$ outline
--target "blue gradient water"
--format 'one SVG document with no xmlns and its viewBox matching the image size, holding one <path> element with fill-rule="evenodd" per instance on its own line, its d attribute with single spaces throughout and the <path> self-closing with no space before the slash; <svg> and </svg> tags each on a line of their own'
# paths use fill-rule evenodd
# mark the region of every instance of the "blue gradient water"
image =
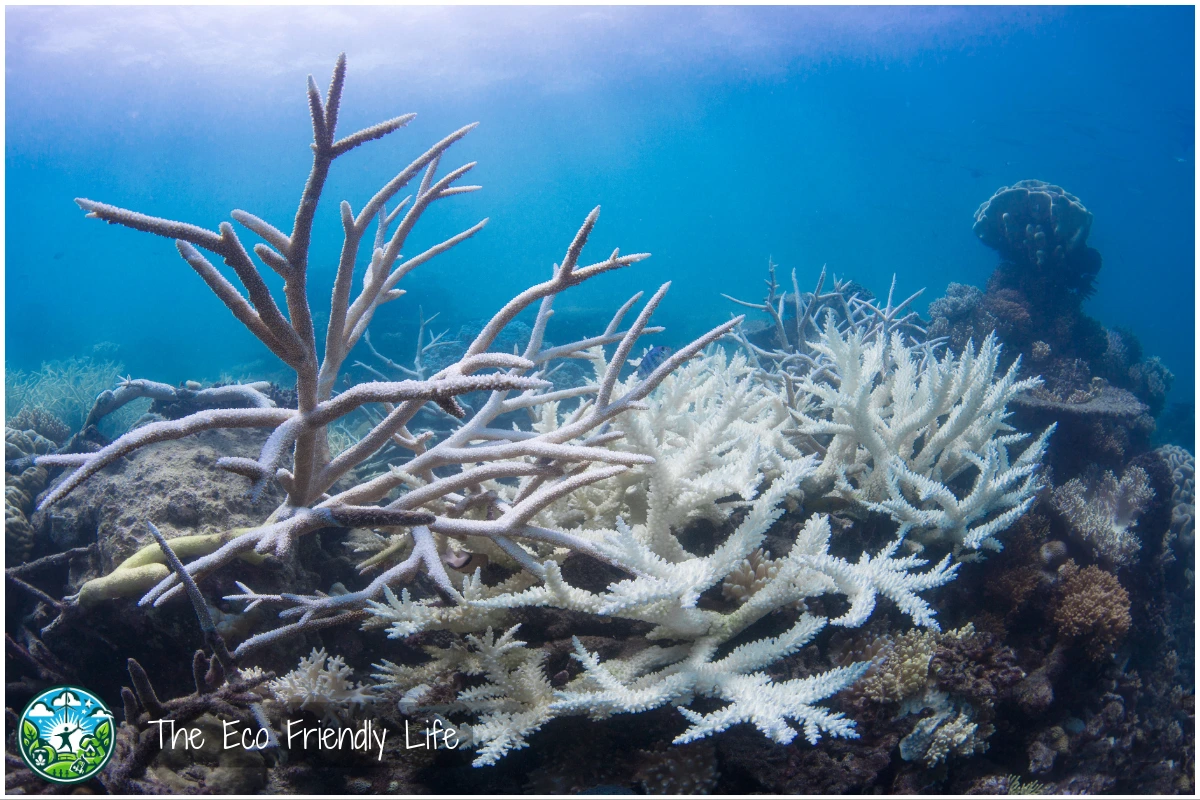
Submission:
<svg viewBox="0 0 1200 800">
<path fill-rule="evenodd" d="M 442 165 L 479 161 L 471 179 L 485 190 L 435 206 L 415 236 L 409 254 L 486 216 L 492 221 L 480 235 L 405 280 L 409 294 L 381 312 L 375 328 L 412 335 L 417 305 L 453 324 L 490 313 L 523 287 L 546 276 L 593 205 L 604 208 L 589 253 L 597 261 L 615 248 L 654 253 L 648 262 L 576 290 L 559 302 L 561 324 L 594 325 L 633 290 L 674 281 L 659 320 L 670 328 L 659 341 L 672 346 L 729 317 L 721 292 L 759 299 L 768 255 L 810 288 L 822 263 L 883 293 L 894 272 L 904 293 L 927 286 L 921 309 L 955 281 L 984 285 L 998 258 L 971 234 L 973 211 L 999 187 L 1027 177 L 1059 183 L 1096 214 L 1089 243 L 1104 255 L 1096 294 L 1084 308 L 1108 327 L 1126 325 L 1177 374 L 1172 400 L 1191 401 L 1194 387 L 1195 289 L 1194 12 L 1192 8 L 703 8 L 197 9 L 24 7 L 6 11 L 6 363 L 33 370 L 44 360 L 88 354 L 95 343 L 114 341 L 129 374 L 166 381 L 271 372 L 277 365 L 180 260 L 169 241 L 87 220 L 71 201 L 78 195 L 213 228 L 239 207 L 288 229 L 310 162 L 305 75 L 325 86 L 338 51 L 348 53 L 349 71 L 340 127 L 342 133 L 411 110 L 420 114 L 409 128 L 337 162 L 321 207 L 310 282 L 317 320 L 327 315 L 328 287 L 341 239 L 335 203 L 345 197 L 357 210 L 379 185 L 430 144 L 466 122 L 481 122 Z"/>
</svg>

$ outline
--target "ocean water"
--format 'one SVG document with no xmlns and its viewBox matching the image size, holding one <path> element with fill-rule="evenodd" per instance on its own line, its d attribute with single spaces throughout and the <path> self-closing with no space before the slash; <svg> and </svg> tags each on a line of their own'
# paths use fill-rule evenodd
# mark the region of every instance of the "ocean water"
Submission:
<svg viewBox="0 0 1200 800">
<path fill-rule="evenodd" d="M 116 757 L 83 788 L 120 793 L 724 793 L 1195 793 L 1195 93 L 1195 9 L 1124 7 L 24 7 L 5 9 L 6 708 L 22 715 L 19 737 L 9 737 L 6 790 L 41 791 L 38 754 L 63 775 L 120 740 Z M 479 124 L 441 160 L 439 175 L 468 162 L 479 191 L 436 202 L 407 241 L 408 257 L 488 217 L 483 232 L 411 273 L 370 326 L 378 350 L 407 365 L 424 316 L 449 337 L 467 336 L 520 291 L 547 278 L 593 207 L 603 210 L 580 263 L 641 251 L 653 257 L 560 294 L 546 338 L 556 345 L 598 334 L 631 293 L 673 284 L 627 374 L 645 379 L 686 343 L 744 310 L 721 296 L 760 301 L 770 260 L 784 285 L 811 292 L 823 267 L 884 297 L 891 282 L 925 319 L 952 282 L 993 289 L 975 310 L 946 322 L 945 365 L 993 326 L 1047 383 L 1007 402 L 1005 419 L 1025 437 L 953 428 L 1003 392 L 969 393 L 889 442 L 886 482 L 878 448 L 905 400 L 882 372 L 845 445 L 825 428 L 852 364 L 792 359 L 788 379 L 710 350 L 645 397 L 653 427 L 594 419 L 604 404 L 557 407 L 596 424 L 559 447 L 621 431 L 624 441 L 577 455 L 528 449 L 525 411 L 489 416 L 480 391 L 459 397 L 503 457 L 521 476 L 450 488 L 416 502 L 423 523 L 355 505 L 395 500 L 416 482 L 473 467 L 479 451 L 446 450 L 457 424 L 428 405 L 409 424 L 421 440 L 315 467 L 354 467 L 296 500 L 304 446 L 272 448 L 291 429 L 295 376 L 241 326 L 163 238 L 84 218 L 77 196 L 213 229 L 241 208 L 289 231 L 312 161 L 307 76 L 324 92 L 339 52 L 348 58 L 339 134 L 416 111 L 408 127 L 336 160 L 317 212 L 307 285 L 320 349 L 342 237 L 338 201 L 359 209 L 396 172 L 454 129 Z M 1082 311 L 1029 261 L 1007 266 L 972 231 L 976 209 L 1000 188 L 1030 178 L 1063 186 L 1094 215 L 1088 243 L 1104 260 Z M 187 390 L 153 405 L 163 439 L 112 459 L 106 445 L 150 407 L 144 398 L 91 429 L 81 425 L 99 386 L 61 380 L 71 358 L 181 388 L 230 380 L 270 380 L 273 409 L 236 412 L 271 424 L 171 438 L 170 426 L 202 406 Z M 213 752 L 129 756 L 156 714 L 147 680 L 175 714 L 223 697 L 256 734 L 304 725 L 393 735 L 387 755 L 266 748 L 218 762 Z M 244 696 L 241 674 L 211 664 L 220 654 L 189 603 L 137 604 L 167 567 L 154 563 L 158 527 L 190 561 L 232 531 L 240 543 L 318 519 L 264 558 L 227 559 L 197 579 L 217 631 L 244 667 L 290 677 Z M 649 640 L 672 642 L 632 704 L 584 674 L 605 667 L 630 682 Z M 483 749 L 401 747 L 396 740 L 432 723 L 476 727 Z M 580 489 L 572 463 L 636 462 L 624 447 L 671 467 L 635 470 Z M 371 592 L 392 637 L 353 614 L 380 573 L 433 614 Z M 378 421 L 378 402 L 327 427 L 330 452 L 344 452 Z M 551 560 L 575 593 L 543 600 L 497 595 L 548 580 Z M 488 727 L 484 680 L 525 716 Z M 117 711 L 83 737 L 75 692 Z M 445 588 L 466 578 L 497 605 L 486 614 Z M 539 509 L 503 535 L 468 526 L 506 520 L 518 502 Z M 457 656 L 506 647 L 486 679 Z M 389 496 L 344 502 L 347 489 L 392 480 Z M 365 687 L 304 686 L 341 666 Z M 920 337 L 888 345 L 897 362 L 931 352 Z M 579 360 L 552 375 L 558 388 L 587 383 Z M 306 604 L 314 624 L 277 633 L 296 604 Z M 719 723 L 749 696 L 754 725 Z M 341 375 L 367 381 L 360 343 Z M 529 329 L 514 324 L 492 349 L 518 346 Z M 198 734 L 217 735 L 215 718 L 189 718 Z M 271 468 L 247 491 L 254 456 Z M 627 710 L 600 721 L 573 711 Z M 47 396 L 62 420 L 33 410 Z M 261 270 L 280 301 L 282 280 Z M 438 369 L 462 353 L 437 351 Z M 558 505 L 538 504 L 567 484 Z"/>
<path fill-rule="evenodd" d="M 895 273 L 902 296 L 923 287 L 920 310 L 955 281 L 983 286 L 997 259 L 971 232 L 973 212 L 998 188 L 1029 177 L 1058 183 L 1096 215 L 1089 242 L 1105 259 L 1086 311 L 1108 327 L 1128 326 L 1176 375 L 1171 401 L 1192 402 L 1194 379 L 1194 46 L 1191 8 L 487 8 L 333 9 L 23 8 L 6 11 L 6 363 L 26 371 L 112 341 L 127 372 L 170 382 L 271 369 L 270 356 L 201 285 L 167 241 L 89 222 L 71 201 L 80 196 L 212 227 L 241 207 L 283 227 L 289 223 L 311 160 L 304 77 L 311 72 L 323 90 L 338 52 L 346 51 L 349 65 L 342 131 L 411 111 L 419 115 L 409 128 L 336 164 L 319 216 L 310 279 L 314 309 L 321 315 L 341 236 L 334 203 L 344 198 L 357 208 L 407 160 L 462 123 L 481 124 L 447 156 L 446 167 L 477 160 L 471 179 L 484 190 L 443 204 L 416 231 L 414 247 L 488 217 L 485 232 L 405 280 L 410 295 L 380 312 L 379 327 L 411 337 L 416 305 L 448 324 L 486 316 L 521 288 L 547 275 L 591 207 L 603 207 L 589 255 L 598 260 L 617 247 L 654 258 L 580 289 L 560 301 L 560 325 L 573 313 L 588 326 L 634 290 L 674 282 L 658 320 L 669 327 L 662 341 L 676 346 L 726 318 L 733 309 L 720 292 L 758 301 L 769 255 L 807 291 L 823 265 L 882 294 Z"/>
</svg>

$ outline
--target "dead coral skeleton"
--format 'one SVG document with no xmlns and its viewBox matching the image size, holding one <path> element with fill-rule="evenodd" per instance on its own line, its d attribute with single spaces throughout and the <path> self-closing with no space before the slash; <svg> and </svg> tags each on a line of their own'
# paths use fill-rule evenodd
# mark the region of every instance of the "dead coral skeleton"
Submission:
<svg viewBox="0 0 1200 800">
<path fill-rule="evenodd" d="M 738 324 L 732 320 L 680 349 L 632 386 L 616 392 L 619 375 L 642 334 L 659 331 L 647 325 L 670 284 L 662 285 L 626 329 L 620 324 L 642 296 L 640 292 L 620 307 L 602 334 L 555 347 L 543 346 L 556 295 L 593 277 L 643 260 L 648 254 L 619 254 L 585 266 L 578 261 L 599 214 L 590 213 L 549 279 L 518 294 L 492 317 L 457 362 L 424 379 L 363 382 L 337 394 L 332 390 L 346 358 L 364 334 L 377 308 L 405 293 L 396 286 L 412 270 L 478 233 L 486 220 L 408 259 L 400 257 L 410 232 L 432 203 L 480 188 L 458 183 L 474 164 L 436 176 L 443 154 L 475 126 L 468 124 L 439 141 L 392 178 L 355 214 L 347 201 L 339 205 L 345 239 L 334 283 L 323 357 L 319 359 L 308 289 L 309 252 L 315 213 L 331 167 L 341 155 L 404 127 L 415 115 L 400 116 L 339 139 L 335 136 L 346 70 L 344 56 L 339 58 L 324 100 L 310 75 L 307 91 L 313 126 L 313 162 L 290 234 L 245 211 L 233 210 L 232 218 L 264 241 L 250 248 L 261 262 L 284 279 L 285 310 L 280 308 L 237 231 L 226 221 L 215 231 L 83 199 L 76 200 L 90 217 L 173 239 L 180 254 L 239 321 L 296 374 L 298 409 L 279 408 L 253 386 L 236 387 L 252 407 L 207 409 L 179 419 L 145 424 L 94 453 L 40 456 L 39 464 L 73 470 L 42 499 L 41 509 L 52 505 L 106 466 L 141 447 L 210 429 L 259 427 L 273 430 L 257 459 L 222 458 L 217 466 L 251 479 L 257 494 L 271 480 L 283 487 L 288 499 L 260 526 L 237 536 L 219 549 L 185 566 L 196 580 L 250 551 L 285 557 L 300 537 L 326 527 L 411 529 L 412 548 L 408 557 L 384 570 L 362 590 L 335 596 L 260 595 L 247 591 L 240 600 L 281 604 L 289 624 L 241 643 L 237 655 L 282 636 L 362 618 L 362 606 L 422 570 L 452 599 L 463 601 L 444 565 L 445 536 L 483 541 L 519 566 L 537 565 L 537 547 L 568 548 L 612 561 L 585 538 L 531 523 L 540 510 L 574 491 L 651 461 L 650 457 L 604 447 L 621 434 L 607 429 L 616 418 L 636 408 L 675 369 Z M 617 347 L 598 383 L 552 392 L 543 376 L 551 363 L 609 344 Z M 491 392 L 483 407 L 437 444 L 406 427 L 419 410 L 432 403 L 461 420 L 467 414 L 455 398 L 476 391 Z M 492 424 L 506 413 L 567 400 L 579 403 L 567 423 L 543 434 L 501 429 Z M 334 457 L 328 446 L 328 427 L 368 403 L 379 405 L 387 412 L 365 435 Z M 412 453 L 404 468 L 337 491 L 334 485 L 389 443 Z M 524 310 L 538 307 L 532 336 L 523 354 L 488 352 L 500 332 Z M 503 479 L 520 482 L 512 502 L 494 502 L 477 489 L 483 481 Z M 141 605 L 158 604 L 178 595 L 183 587 L 173 572 L 142 597 Z M 373 225 L 377 227 L 359 294 L 352 294 L 359 249 Z M 246 297 L 201 252 L 217 254 L 242 282 Z M 416 193 L 387 209 L 403 188 L 419 177 Z M 389 501 L 392 493 L 406 486 L 411 490 Z M 489 513 L 477 519 L 480 503 Z"/>
<path fill-rule="evenodd" d="M 854 330 L 869 338 L 889 339 L 893 333 L 899 333 L 913 346 L 932 352 L 944 339 L 927 340 L 927 334 L 916 311 L 905 311 L 925 290 L 921 289 L 896 305 L 892 303 L 897 281 L 894 277 L 885 304 L 880 308 L 869 295 L 863 298 L 856 283 L 833 276 L 833 288 L 823 292 L 828 274 L 823 266 L 813 292 L 801 292 L 795 269 L 791 273 L 792 292 L 781 293 L 775 274 L 776 265 L 771 259 L 768 265 L 767 294 L 762 303 L 751 303 L 723 294 L 726 299 L 738 305 L 764 312 L 770 317 L 772 328 L 771 347 L 764 347 L 752 342 L 743 324 L 730 333 L 729 338 L 741 346 L 761 373 L 760 377 L 773 382 L 785 382 L 788 375 L 818 374 L 827 362 L 824 351 L 816 344 L 821 337 L 824 325 L 832 325 L 841 331 Z M 786 315 L 790 303 L 792 315 Z"/>
</svg>

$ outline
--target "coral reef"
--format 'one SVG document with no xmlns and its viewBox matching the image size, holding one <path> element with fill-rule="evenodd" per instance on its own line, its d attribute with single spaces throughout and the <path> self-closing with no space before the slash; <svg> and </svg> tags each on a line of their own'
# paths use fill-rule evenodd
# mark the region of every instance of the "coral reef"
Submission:
<svg viewBox="0 0 1200 800">
<path fill-rule="evenodd" d="M 261 242 L 252 248 L 228 222 L 212 231 L 80 199 L 89 216 L 165 237 L 242 324 L 291 369 L 295 389 L 249 379 L 272 372 L 238 368 L 244 382 L 109 381 L 82 412 L 77 435 L 31 404 L 8 432 L 9 709 L 43 685 L 83 680 L 113 695 L 129 673 L 116 757 L 97 788 L 113 793 L 743 793 L 1190 792 L 1194 785 L 1193 619 L 1194 458 L 1179 447 L 1149 451 L 1149 433 L 1170 375 L 1124 331 L 1106 331 L 1079 311 L 1100 263 L 1086 243 L 1091 214 L 1061 188 L 1030 181 L 1000 191 L 977 214 L 976 233 L 1005 259 L 986 292 L 956 283 L 932 307 L 929 327 L 891 290 L 885 300 L 822 271 L 812 292 L 768 281 L 758 326 L 737 318 L 674 350 L 643 339 L 666 290 L 632 298 L 583 337 L 554 342 L 565 292 L 593 276 L 634 264 L 644 253 L 580 264 L 598 216 L 590 214 L 547 279 L 521 292 L 490 318 L 437 333 L 422 309 L 390 335 L 368 326 L 412 270 L 478 234 L 482 222 L 410 258 L 399 255 L 428 209 L 477 187 L 459 185 L 471 164 L 438 176 L 442 159 L 471 126 L 453 132 L 406 166 L 359 210 L 339 205 L 344 237 L 327 316 L 310 308 L 310 239 L 327 177 L 342 155 L 405 126 L 409 115 L 336 138 L 346 62 L 340 58 L 325 96 L 309 81 L 314 163 L 290 233 L 241 210 L 231 216 Z M 345 731 L 368 718 L 390 733 L 377 755 L 283 747 L 278 733 L 294 722 Z M 163 749 L 149 721 L 160 717 L 196 727 L 215 745 L 229 721 L 264 734 L 266 747 Z M 404 732 L 412 725 L 453 729 L 459 746 L 406 751 Z M 152 402 L 151 413 L 111 443 L 95 426 Z M 10 769 L 9 790 L 34 791 L 31 775 Z M 277 303 L 265 269 L 285 280 Z M 161 702 L 147 672 L 177 698 Z"/>
<path fill-rule="evenodd" d="M 121 374 L 124 366 L 117 362 L 84 357 L 43 363 L 38 371 L 31 373 L 5 368 L 6 425 L 12 426 L 11 419 L 28 408 L 51 414 L 72 430 L 79 430 L 98 395 L 112 386 Z"/>
<path fill-rule="evenodd" d="M 1077 477 L 1054 489 L 1053 504 L 1064 517 L 1073 535 L 1109 567 L 1127 567 L 1135 561 L 1141 548 L 1141 542 L 1134 530 L 1139 516 L 1146 508 L 1154 493 L 1145 470 L 1133 465 L 1118 480 L 1112 472 L 1106 472 L 1100 480 L 1087 483 Z"/>
<path fill-rule="evenodd" d="M 1093 280 L 1100 266 L 1099 254 L 1086 245 L 1093 217 L 1077 198 L 1060 187 L 1037 180 L 1021 180 L 1009 187 L 1002 187 L 976 211 L 974 231 L 981 241 L 999 252 L 1001 256 L 1018 267 L 1026 296 L 1035 285 L 1038 289 L 1052 288 L 1055 294 L 1070 293 L 1086 296 L 1093 291 Z"/>
<path fill-rule="evenodd" d="M 1040 384 L 1036 379 L 1017 380 L 1018 364 L 997 377 L 1000 348 L 993 335 L 982 341 L 978 353 L 970 346 L 958 357 L 948 353 L 939 359 L 923 358 L 898 337 L 866 339 L 858 330 L 844 336 L 830 324 L 816 348 L 831 362 L 823 377 L 803 376 L 797 384 L 804 393 L 795 414 L 800 434 L 830 438 L 822 446 L 822 463 L 805 489 L 833 488 L 834 493 L 891 516 L 899 522 L 901 538 L 912 531 L 921 544 L 949 541 L 956 550 L 1000 549 L 996 536 L 1027 510 L 1040 486 L 1035 474 L 1054 426 L 1048 427 L 1010 463 L 1009 447 L 1024 438 L 1005 423 L 1009 401 Z M 957 494 L 950 486 L 973 474 L 973 482 Z"/>
<path fill-rule="evenodd" d="M 930 304 L 929 336 L 946 337 L 955 351 L 994 332 L 1008 347 L 1008 358 L 1022 354 L 1044 379 L 1044 387 L 1034 395 L 1049 403 L 1085 405 L 1107 391 L 1126 390 L 1138 398 L 1152 417 L 1161 412 L 1174 376 L 1157 357 L 1145 357 L 1135 336 L 1128 329 L 1108 329 L 1082 312 L 1081 301 L 1091 293 L 1100 267 L 1100 254 L 1085 244 L 1093 217 L 1074 196 L 1059 187 L 1039 181 L 1021 181 L 1011 187 L 1003 187 L 976 212 L 975 231 L 980 240 L 1000 253 L 1002 261 L 989 280 L 986 292 L 957 283 L 948 286 L 946 296 Z M 1094 438 L 1128 439 L 1128 432 L 1098 432 Z M 1153 429 L 1148 417 L 1137 437 L 1143 440 Z M 1121 468 L 1124 456 L 1115 456 L 1110 468 Z M 1127 443 L 1113 442 L 1112 448 L 1124 450 Z"/>
<path fill-rule="evenodd" d="M 1084 643 L 1093 658 L 1101 658 L 1127 633 L 1131 624 L 1129 595 L 1114 575 L 1093 565 L 1080 569 L 1072 560 L 1059 568 L 1060 585 L 1058 589 L 1059 598 L 1054 614 L 1054 621 L 1061 636 Z"/>
</svg>

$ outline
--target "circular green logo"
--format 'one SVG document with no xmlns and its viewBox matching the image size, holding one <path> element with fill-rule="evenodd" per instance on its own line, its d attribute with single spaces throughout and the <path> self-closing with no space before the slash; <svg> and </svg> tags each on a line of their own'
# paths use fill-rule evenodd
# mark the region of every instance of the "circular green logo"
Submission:
<svg viewBox="0 0 1200 800">
<path fill-rule="evenodd" d="M 113 753 L 114 718 L 107 706 L 88 690 L 72 686 L 58 686 L 41 692 L 29 703 L 20 717 L 20 754 L 27 766 L 42 778 L 55 783 L 66 784 L 78 783 L 94 776 L 107 764 Z"/>
</svg>

